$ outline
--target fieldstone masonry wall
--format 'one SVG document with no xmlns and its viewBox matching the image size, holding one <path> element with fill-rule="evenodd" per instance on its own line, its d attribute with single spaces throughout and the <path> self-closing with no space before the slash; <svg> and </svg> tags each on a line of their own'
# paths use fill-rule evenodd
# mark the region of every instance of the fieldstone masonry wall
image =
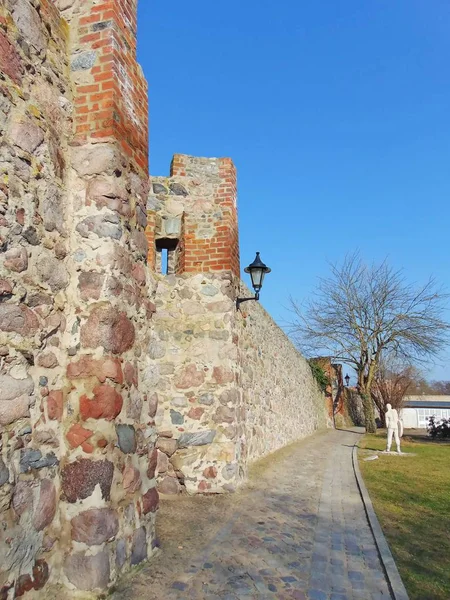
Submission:
<svg viewBox="0 0 450 600">
<path fill-rule="evenodd" d="M 42 589 L 48 581 L 75 591 L 105 589 L 125 567 L 141 562 L 152 553 L 158 496 L 154 481 L 156 433 L 149 408 L 152 381 L 147 372 L 152 362 L 147 352 L 154 308 L 152 274 L 146 269 L 147 248 L 145 206 L 148 190 L 146 92 L 135 58 L 135 0 L 59 0 L 56 5 L 46 0 L 1 0 L 0 5 L 0 411 L 1 452 L 0 467 L 0 598 L 11 598 Z"/>
<path fill-rule="evenodd" d="M 207 159 L 175 154 L 169 178 L 153 178 L 149 191 L 147 99 L 146 83 L 136 60 L 136 0 L 0 0 L 0 600 L 30 595 L 45 597 L 45 585 L 63 585 L 59 598 L 105 590 L 125 569 L 148 558 L 153 553 L 159 493 L 212 493 L 233 491 L 244 480 L 249 462 L 325 424 L 323 401 L 303 360 L 260 306 L 253 305 L 236 312 L 235 301 L 240 286 L 235 167 L 230 159 Z"/>
<path fill-rule="evenodd" d="M 259 304 L 247 303 L 236 309 L 236 296 L 251 294 L 239 280 L 238 264 L 234 263 L 237 225 L 235 169 L 226 161 L 227 173 L 223 171 L 224 159 L 205 159 L 176 155 L 172 165 L 172 176 L 168 178 L 153 178 L 148 204 L 148 238 L 155 246 L 168 249 L 168 270 L 156 259 L 157 275 L 156 311 L 149 353 L 154 360 L 155 420 L 159 432 L 157 470 L 159 493 L 176 494 L 185 489 L 189 493 L 220 493 L 233 491 L 245 478 L 248 465 L 253 461 L 328 424 L 324 399 L 312 377 L 309 365 Z M 232 196 L 223 200 L 220 191 L 224 186 L 224 179 Z M 174 164 L 183 165 L 174 177 Z"/>
<path fill-rule="evenodd" d="M 330 426 L 332 422 L 327 413 L 324 397 L 312 376 L 309 364 L 299 353 L 284 333 L 259 303 L 249 302 L 242 305 L 236 317 L 235 330 L 238 340 L 240 377 L 238 383 L 243 395 L 242 402 L 244 413 L 244 447 L 243 460 L 246 465 L 294 441 L 311 434 L 319 428 Z M 240 290 L 240 297 L 251 297 L 252 293 L 241 283 Z"/>
</svg>

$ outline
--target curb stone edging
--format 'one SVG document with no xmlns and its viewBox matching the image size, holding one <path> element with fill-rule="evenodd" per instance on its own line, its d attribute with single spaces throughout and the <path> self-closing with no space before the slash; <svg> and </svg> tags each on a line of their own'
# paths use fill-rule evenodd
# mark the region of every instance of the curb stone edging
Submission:
<svg viewBox="0 0 450 600">
<path fill-rule="evenodd" d="M 369 525 L 375 540 L 375 542 L 386 577 L 393 600 L 410 600 L 399 573 L 393 557 L 374 510 L 373 505 L 362 477 L 359 467 L 357 453 L 358 448 L 355 443 L 352 453 L 352 457 L 353 467 L 357 483 L 364 506 Z"/>
</svg>

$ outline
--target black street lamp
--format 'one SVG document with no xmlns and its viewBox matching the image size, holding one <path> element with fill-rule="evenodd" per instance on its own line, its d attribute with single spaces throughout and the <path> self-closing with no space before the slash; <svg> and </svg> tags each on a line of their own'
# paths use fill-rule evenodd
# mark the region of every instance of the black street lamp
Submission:
<svg viewBox="0 0 450 600">
<path fill-rule="evenodd" d="M 259 294 L 263 284 L 264 278 L 266 274 L 271 272 L 271 269 L 268 267 L 261 261 L 259 252 L 257 252 L 255 259 L 249 266 L 244 269 L 245 272 L 250 274 L 251 279 L 253 288 L 255 292 L 255 296 L 251 298 L 237 298 L 236 303 L 237 309 L 239 309 L 240 304 L 245 301 L 254 300 L 259 301 Z"/>
<path fill-rule="evenodd" d="M 345 379 L 346 384 L 347 388 L 349 386 L 350 376 L 347 374 L 344 379 Z"/>
</svg>

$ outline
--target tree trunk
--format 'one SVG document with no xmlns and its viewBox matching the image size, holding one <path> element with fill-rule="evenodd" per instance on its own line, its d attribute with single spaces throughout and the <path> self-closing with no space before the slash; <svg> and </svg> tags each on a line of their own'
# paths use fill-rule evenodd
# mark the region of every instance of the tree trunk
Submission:
<svg viewBox="0 0 450 600">
<path fill-rule="evenodd" d="M 377 429 L 375 419 L 373 401 L 371 397 L 370 393 L 365 392 L 361 392 L 361 396 L 363 401 L 364 414 L 365 418 L 365 425 L 366 433 L 376 433 Z"/>
<path fill-rule="evenodd" d="M 364 371 L 362 367 L 358 374 L 358 390 L 362 399 L 363 403 L 366 433 L 376 433 L 377 429 L 375 420 L 374 409 L 374 404 L 371 396 L 370 385 L 373 374 L 372 369 L 369 369 L 369 376 L 365 378 Z"/>
</svg>

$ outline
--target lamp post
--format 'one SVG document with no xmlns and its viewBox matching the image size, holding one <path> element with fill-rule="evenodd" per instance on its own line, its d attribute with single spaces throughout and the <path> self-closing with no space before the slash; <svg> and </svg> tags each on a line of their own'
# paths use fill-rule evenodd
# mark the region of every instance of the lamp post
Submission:
<svg viewBox="0 0 450 600">
<path fill-rule="evenodd" d="M 345 379 L 346 385 L 347 388 L 349 386 L 350 376 L 347 374 L 344 379 Z"/>
<path fill-rule="evenodd" d="M 245 272 L 250 274 L 251 279 L 253 288 L 255 292 L 255 296 L 250 298 L 237 298 L 236 303 L 237 310 L 239 308 L 240 304 L 247 301 L 253 300 L 258 301 L 259 297 L 260 291 L 262 287 L 265 275 L 271 272 L 271 269 L 268 267 L 261 261 L 259 252 L 256 252 L 256 256 L 254 261 L 249 266 L 244 269 Z"/>
</svg>

